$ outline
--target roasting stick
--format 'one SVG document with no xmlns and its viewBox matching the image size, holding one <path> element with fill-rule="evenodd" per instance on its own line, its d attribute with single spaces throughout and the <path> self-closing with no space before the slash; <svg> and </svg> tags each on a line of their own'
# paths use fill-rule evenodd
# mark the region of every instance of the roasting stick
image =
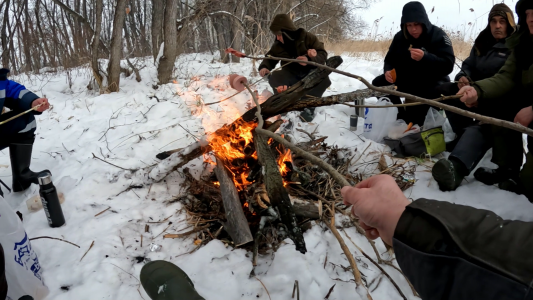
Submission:
<svg viewBox="0 0 533 300">
<path fill-rule="evenodd" d="M 0 122 L 0 125 L 2 125 L 17 118 L 30 112 L 36 110 L 41 107 L 44 103 L 41 104 L 36 106 L 28 110 L 10 118 L 4 121 Z"/>
</svg>

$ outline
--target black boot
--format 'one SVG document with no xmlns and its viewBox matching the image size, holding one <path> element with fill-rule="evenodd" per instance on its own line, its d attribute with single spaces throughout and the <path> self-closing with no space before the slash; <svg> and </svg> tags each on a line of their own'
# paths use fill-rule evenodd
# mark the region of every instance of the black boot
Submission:
<svg viewBox="0 0 533 300">
<path fill-rule="evenodd" d="M 46 170 L 36 173 L 30 170 L 31 157 L 34 138 L 30 138 L 23 141 L 16 142 L 9 145 L 10 151 L 11 166 L 12 170 L 13 182 L 13 192 L 19 192 L 24 191 L 30 187 L 32 183 L 38 184 L 38 175 L 46 172 L 50 174 L 50 171 Z"/>
<path fill-rule="evenodd" d="M 453 191 L 457 189 L 460 185 L 466 175 L 465 167 L 463 163 L 455 159 L 441 159 L 436 163 L 432 169 L 432 173 L 433 177 L 437 182 L 441 191 Z"/>
<path fill-rule="evenodd" d="M 169 262 L 159 260 L 147 263 L 141 270 L 140 279 L 142 285 L 149 297 L 154 300 L 175 300 L 179 299 L 194 300 L 205 300 L 196 291 L 192 282 L 185 272 L 175 265 Z"/>
<path fill-rule="evenodd" d="M 502 183 L 508 179 L 513 178 L 511 170 L 507 169 L 500 168 L 496 169 L 492 169 L 483 167 L 478 169 L 474 174 L 475 179 L 487 185 L 493 185 Z"/>
<path fill-rule="evenodd" d="M 523 195 L 524 193 L 524 189 L 521 184 L 519 180 L 520 179 L 508 179 L 501 182 L 497 186 L 502 190 L 512 192 L 519 195 Z"/>
</svg>

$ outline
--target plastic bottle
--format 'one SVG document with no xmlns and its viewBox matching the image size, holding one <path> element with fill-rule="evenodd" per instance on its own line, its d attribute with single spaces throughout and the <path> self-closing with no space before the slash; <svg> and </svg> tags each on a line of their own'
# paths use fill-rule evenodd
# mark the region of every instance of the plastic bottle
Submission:
<svg viewBox="0 0 533 300">
<path fill-rule="evenodd" d="M 33 249 L 28 237 L 19 218 L 4 199 L 0 198 L 0 243 L 4 249 L 6 276 L 8 287 L 7 299 L 18 299 L 24 296 L 31 296 L 36 300 L 40 300 L 44 298 L 48 295 L 49 291 L 43 280 L 41 267 L 37 255 Z"/>
<path fill-rule="evenodd" d="M 65 221 L 57 191 L 51 179 L 51 174 L 44 174 L 38 178 L 40 187 L 40 191 L 41 201 L 50 226 L 54 228 L 62 226 L 65 224 Z"/>
</svg>

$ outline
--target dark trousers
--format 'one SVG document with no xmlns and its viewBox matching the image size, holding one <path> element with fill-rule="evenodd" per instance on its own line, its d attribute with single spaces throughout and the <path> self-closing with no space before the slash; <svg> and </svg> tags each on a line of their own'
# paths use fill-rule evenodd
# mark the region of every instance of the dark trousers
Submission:
<svg viewBox="0 0 533 300">
<path fill-rule="evenodd" d="M 485 125 L 475 124 L 465 128 L 454 149 L 450 154 L 449 159 L 456 159 L 463 163 L 466 168 L 466 172 L 465 176 L 470 174 L 491 147 L 491 125 Z"/>
<path fill-rule="evenodd" d="M 35 124 L 36 121 L 34 116 L 31 112 L 8 122 L 0 126 L 0 150 L 7 148 L 11 143 L 16 142 L 22 142 L 34 137 L 36 129 Z M 0 115 L 0 122 L 8 119 L 18 114 L 19 112 L 10 111 L 4 114 Z"/>
<path fill-rule="evenodd" d="M 277 87 L 287 85 L 285 86 L 289 87 L 297 83 L 307 76 L 308 74 L 297 75 L 285 69 L 282 69 L 271 73 L 269 80 L 269 83 L 273 90 L 276 95 L 277 93 Z M 321 82 L 318 86 L 309 91 L 308 95 L 316 97 L 322 97 L 322 96 L 326 90 L 331 84 L 329 77 Z"/>
<path fill-rule="evenodd" d="M 408 123 L 417 124 L 422 127 L 425 121 L 426 116 L 430 106 L 426 105 L 417 105 L 419 106 L 403 107 L 398 107 L 398 114 L 397 119 L 401 119 Z M 407 90 L 403 90 L 399 85 L 398 91 L 404 92 L 412 94 L 416 96 L 427 98 L 436 98 L 436 94 L 434 91 L 421 89 L 415 93 L 411 93 Z M 379 87 L 392 85 L 385 78 L 384 73 L 374 79 L 372 82 L 373 85 Z M 393 104 L 402 104 L 400 97 L 392 95 L 387 96 Z"/>
</svg>

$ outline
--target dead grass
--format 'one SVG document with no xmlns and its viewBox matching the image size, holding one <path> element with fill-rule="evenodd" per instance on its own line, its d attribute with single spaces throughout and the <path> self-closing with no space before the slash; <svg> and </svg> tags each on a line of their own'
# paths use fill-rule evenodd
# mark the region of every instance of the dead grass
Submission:
<svg viewBox="0 0 533 300">
<path fill-rule="evenodd" d="M 342 54 L 374 61 L 377 60 L 382 60 L 385 56 L 389 48 L 392 41 L 392 37 L 390 38 L 377 40 L 373 39 L 353 40 L 346 40 L 335 43 L 326 43 L 326 49 L 330 52 L 337 54 Z M 458 63 L 460 64 L 462 60 L 466 59 L 469 55 L 472 47 L 472 41 L 465 41 L 465 39 L 459 36 L 453 34 L 449 34 L 453 44 L 455 56 L 459 59 Z"/>
</svg>

